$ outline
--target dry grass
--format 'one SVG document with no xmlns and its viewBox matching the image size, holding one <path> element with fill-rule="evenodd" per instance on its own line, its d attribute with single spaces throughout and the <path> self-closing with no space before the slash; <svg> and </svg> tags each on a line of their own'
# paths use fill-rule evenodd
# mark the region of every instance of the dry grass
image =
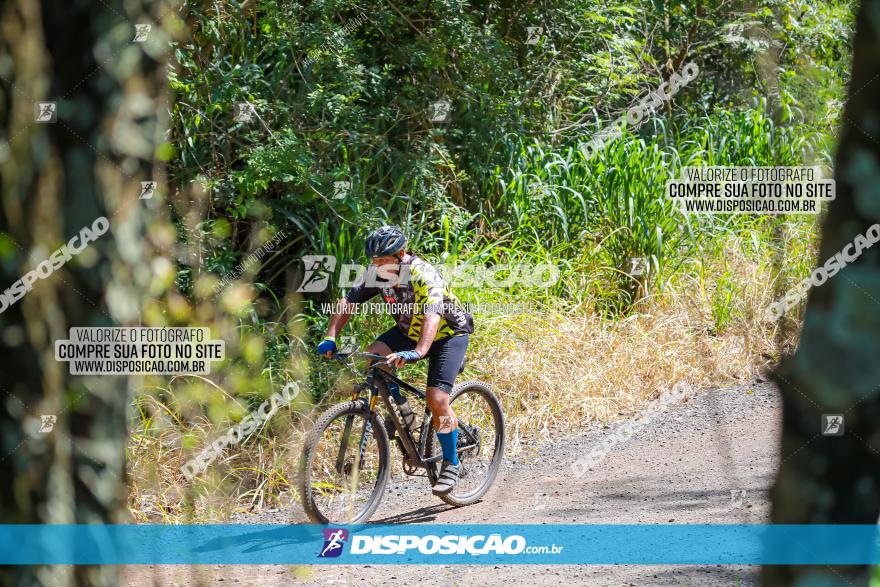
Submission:
<svg viewBox="0 0 880 587">
<path fill-rule="evenodd" d="M 473 362 L 481 378 L 493 382 L 503 400 L 512 452 L 516 452 L 525 439 L 544 439 L 578 430 L 594 422 L 605 423 L 630 415 L 678 381 L 686 381 L 697 388 L 751 381 L 765 367 L 774 351 L 770 330 L 755 317 L 770 303 L 769 292 L 757 285 L 768 281 L 759 266 L 739 258 L 733 280 L 740 290 L 732 320 L 723 332 L 718 332 L 712 309 L 712 297 L 717 285 L 684 278 L 662 297 L 642 300 L 636 313 L 617 323 L 603 321 L 590 312 L 574 315 L 547 309 L 535 314 L 513 317 L 499 317 L 481 322 L 481 328 L 489 334 L 482 339 L 493 341 L 491 345 L 476 344 Z"/>
</svg>

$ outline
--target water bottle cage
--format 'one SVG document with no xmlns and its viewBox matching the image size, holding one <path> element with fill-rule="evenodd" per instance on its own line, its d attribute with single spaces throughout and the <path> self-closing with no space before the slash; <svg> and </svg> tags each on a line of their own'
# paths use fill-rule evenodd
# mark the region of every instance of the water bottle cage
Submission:
<svg viewBox="0 0 880 587">
<path fill-rule="evenodd" d="M 402 403 L 398 404 L 398 410 L 402 421 L 404 425 L 407 429 L 411 429 L 415 419 L 415 417 L 405 398 Z"/>
</svg>

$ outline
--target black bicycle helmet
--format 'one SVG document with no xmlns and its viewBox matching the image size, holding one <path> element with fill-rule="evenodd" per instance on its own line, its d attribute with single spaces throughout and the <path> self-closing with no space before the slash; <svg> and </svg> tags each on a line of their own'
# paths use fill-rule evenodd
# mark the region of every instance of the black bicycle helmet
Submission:
<svg viewBox="0 0 880 587">
<path fill-rule="evenodd" d="M 392 255 L 404 248 L 407 242 L 407 238 L 399 226 L 395 225 L 391 226 L 383 226 L 370 234 L 365 243 L 365 252 L 368 257 L 380 257 Z"/>
</svg>

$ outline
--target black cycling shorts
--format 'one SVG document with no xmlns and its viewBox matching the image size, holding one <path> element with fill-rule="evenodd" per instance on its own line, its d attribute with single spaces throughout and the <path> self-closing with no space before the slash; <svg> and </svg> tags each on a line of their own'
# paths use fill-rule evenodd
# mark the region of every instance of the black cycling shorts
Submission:
<svg viewBox="0 0 880 587">
<path fill-rule="evenodd" d="M 454 385 L 456 377 L 462 370 L 470 335 L 461 334 L 434 341 L 431 346 L 427 356 L 429 362 L 427 378 L 427 387 L 436 387 L 450 393 Z M 408 337 L 395 325 L 376 339 L 388 346 L 392 352 L 396 352 L 415 349 L 417 343 Z"/>
</svg>

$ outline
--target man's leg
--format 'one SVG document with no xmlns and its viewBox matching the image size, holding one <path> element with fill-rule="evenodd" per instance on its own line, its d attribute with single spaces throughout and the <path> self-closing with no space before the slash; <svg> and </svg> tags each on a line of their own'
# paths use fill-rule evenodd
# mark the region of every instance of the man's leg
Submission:
<svg viewBox="0 0 880 587">
<path fill-rule="evenodd" d="M 380 340 L 376 340 L 367 347 L 366 352 L 386 356 L 394 351 L 385 343 Z M 397 384 L 392 383 L 388 385 L 388 390 L 394 401 L 400 403 L 402 398 L 399 387 Z M 390 365 L 387 364 L 379 366 L 380 369 L 388 373 L 394 373 L 394 368 Z M 372 360 L 369 362 L 372 364 Z"/>
<path fill-rule="evenodd" d="M 460 465 L 457 453 L 458 429 L 458 420 L 450 405 L 450 396 L 456 378 L 462 366 L 468 343 L 469 337 L 459 336 L 437 341 L 433 344 L 429 355 L 428 384 L 426 392 L 427 400 L 432 413 L 433 424 L 443 453 L 443 463 L 438 481 L 432 489 L 435 494 L 442 495 L 450 493 L 459 479 Z"/>
<path fill-rule="evenodd" d="M 406 350 L 411 350 L 415 347 L 415 343 L 403 335 L 396 326 L 381 335 L 368 347 L 367 352 L 386 356 L 391 353 Z M 411 429 L 414 424 L 415 417 L 406 397 L 401 392 L 399 385 L 391 380 L 384 384 L 392 399 L 398 407 L 399 412 L 405 426 Z M 380 365 L 379 369 L 392 374 L 396 368 L 390 365 Z M 389 429 L 389 435 L 393 437 L 393 424 Z M 390 420 L 386 417 L 386 427 Z"/>
<path fill-rule="evenodd" d="M 411 350 L 415 348 L 415 343 L 409 339 L 395 326 L 382 334 L 368 347 L 366 352 L 386 356 L 391 353 L 406 350 Z M 400 392 L 399 386 L 394 383 L 389 383 L 388 390 L 394 400 L 399 404 L 404 400 Z M 392 373 L 396 370 L 392 365 L 381 365 L 379 368 L 385 372 Z"/>
<path fill-rule="evenodd" d="M 451 392 L 439 387 L 428 387 L 426 391 L 427 401 L 432 414 L 432 422 L 443 451 L 443 460 L 458 465 L 458 459 L 455 448 L 458 434 L 457 419 L 450 405 L 449 398 Z"/>
<path fill-rule="evenodd" d="M 367 347 L 365 352 L 385 356 L 393 352 L 387 344 L 381 340 L 377 339 Z M 379 368 L 387 372 L 392 372 L 392 367 L 388 365 L 381 365 Z M 374 360 L 370 360 L 371 365 Z"/>
</svg>

